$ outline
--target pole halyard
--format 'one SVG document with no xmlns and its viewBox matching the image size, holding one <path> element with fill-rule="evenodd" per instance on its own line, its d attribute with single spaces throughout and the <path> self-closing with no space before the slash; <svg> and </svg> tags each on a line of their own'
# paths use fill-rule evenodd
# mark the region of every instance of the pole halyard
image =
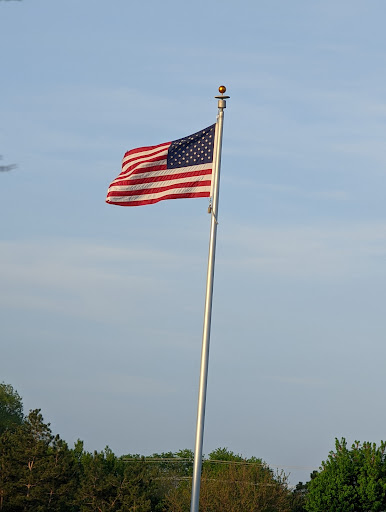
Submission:
<svg viewBox="0 0 386 512">
<path fill-rule="evenodd" d="M 206 399 L 209 353 L 211 318 L 213 289 L 215 260 L 216 240 L 218 219 L 219 187 L 221 160 L 222 139 L 223 129 L 224 110 L 226 107 L 226 100 L 230 96 L 223 96 L 226 91 L 225 86 L 220 86 L 219 91 L 222 95 L 214 97 L 218 100 L 218 113 L 216 127 L 213 168 L 213 191 L 212 204 L 210 209 L 211 217 L 210 238 L 209 245 L 207 277 L 204 316 L 202 346 L 197 413 L 197 422 L 192 485 L 191 504 L 191 512 L 199 512 L 199 502 L 202 462 L 202 455 Z"/>
</svg>

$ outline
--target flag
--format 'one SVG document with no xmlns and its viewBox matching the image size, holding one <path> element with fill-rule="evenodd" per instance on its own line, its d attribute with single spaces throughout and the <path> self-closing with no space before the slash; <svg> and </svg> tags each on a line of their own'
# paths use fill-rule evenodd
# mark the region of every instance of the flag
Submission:
<svg viewBox="0 0 386 512">
<path fill-rule="evenodd" d="M 174 141 L 152 146 L 136 148 L 125 153 L 122 163 L 122 172 L 111 184 L 108 190 L 106 203 L 124 206 L 136 206 L 156 203 L 162 200 L 195 197 L 209 197 L 211 192 L 215 130 L 215 123 L 205 129 L 186 137 Z"/>
</svg>

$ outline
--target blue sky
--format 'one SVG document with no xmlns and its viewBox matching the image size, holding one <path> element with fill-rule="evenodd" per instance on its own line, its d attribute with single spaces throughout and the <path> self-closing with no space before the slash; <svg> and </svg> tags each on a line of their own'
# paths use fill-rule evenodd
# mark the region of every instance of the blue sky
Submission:
<svg viewBox="0 0 386 512">
<path fill-rule="evenodd" d="M 108 184 L 117 176 L 124 151 L 137 146 L 156 144 L 188 135 L 215 122 L 217 87 L 224 82 L 231 97 L 225 115 L 219 221 L 204 453 L 223 445 L 246 456 L 256 456 L 291 473 L 291 481 L 306 480 L 334 446 L 335 436 L 379 442 L 384 436 L 386 253 L 386 125 L 386 40 L 384 30 L 386 6 L 382 1 L 265 1 L 127 2 L 22 0 L 0 2 L 1 121 L 0 150 L 3 165 L 17 163 L 17 170 L 1 174 L 0 305 L 1 344 L 0 379 L 12 384 L 24 398 L 25 409 L 40 407 L 51 427 L 70 443 L 81 437 L 91 451 L 109 445 L 117 454 L 174 451 L 194 445 L 209 225 L 206 199 L 168 201 L 147 207 L 121 208 L 104 204 Z"/>
</svg>

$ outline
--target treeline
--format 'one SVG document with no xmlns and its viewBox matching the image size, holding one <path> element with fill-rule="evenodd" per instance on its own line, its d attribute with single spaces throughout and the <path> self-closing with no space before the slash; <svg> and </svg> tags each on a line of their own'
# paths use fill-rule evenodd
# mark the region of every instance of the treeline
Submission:
<svg viewBox="0 0 386 512">
<path fill-rule="evenodd" d="M 189 512 L 193 461 L 193 453 L 189 450 L 172 453 L 155 454 L 150 457 L 135 455 L 117 456 L 108 448 L 102 451 L 87 452 L 80 440 L 71 449 L 59 435 L 54 435 L 38 409 L 24 416 L 21 399 L 12 386 L 0 383 L 0 512 Z M 343 438 L 322 464 L 320 470 L 311 474 L 311 480 L 305 484 L 300 483 L 291 491 L 285 473 L 275 472 L 260 459 L 254 457 L 246 459 L 227 449 L 218 449 L 209 454 L 203 462 L 200 498 L 200 512 L 350 512 L 386 512 L 386 444 L 356 443 L 349 448 Z"/>
<path fill-rule="evenodd" d="M 102 451 L 87 452 L 80 440 L 71 449 L 59 435 L 53 435 L 49 424 L 45 423 L 40 410 L 31 411 L 27 416 L 23 416 L 21 398 L 10 385 L 0 384 L 0 511 L 5 512 L 35 512 L 53 511 L 64 512 L 189 512 L 193 461 L 193 453 L 189 450 L 183 450 L 177 453 L 164 453 L 151 456 L 129 455 L 118 457 L 108 448 Z M 204 512 L 221 511 L 243 511 L 290 512 L 296 510 L 297 495 L 288 488 L 286 475 L 273 472 L 262 460 L 255 458 L 245 459 L 226 449 L 217 449 L 203 461 L 200 502 L 200 510 Z"/>
<path fill-rule="evenodd" d="M 193 454 L 188 450 L 175 453 L 154 454 L 151 458 L 137 455 L 118 457 L 109 449 L 92 453 L 85 451 L 82 442 L 78 441 L 72 450 L 58 435 L 53 435 L 48 424 L 44 423 L 40 410 L 30 412 L 21 425 L 6 429 L 0 437 L 0 509 L 4 512 L 41 511 L 85 512 L 130 511 L 142 512 L 163 511 L 178 512 L 189 511 Z M 224 448 L 211 453 L 203 465 L 200 506 L 202 511 L 287 511 L 291 510 L 292 493 L 288 490 L 285 476 L 275 474 L 263 462 L 256 459 L 245 460 Z"/>
</svg>

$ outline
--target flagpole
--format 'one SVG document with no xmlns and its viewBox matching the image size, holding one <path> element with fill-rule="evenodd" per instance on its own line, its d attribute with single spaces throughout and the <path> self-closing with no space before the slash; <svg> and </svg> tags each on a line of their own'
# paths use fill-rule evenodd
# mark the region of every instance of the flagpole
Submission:
<svg viewBox="0 0 386 512">
<path fill-rule="evenodd" d="M 226 100 L 230 96 L 223 96 L 226 91 L 226 86 L 220 86 L 219 91 L 222 95 L 214 97 L 218 100 L 218 111 L 216 129 L 213 168 L 213 180 L 214 184 L 213 191 L 212 204 L 210 208 L 211 220 L 207 275 L 203 330 L 200 374 L 198 400 L 196 434 L 192 483 L 191 506 L 191 512 L 199 512 L 199 500 L 201 477 L 203 440 L 205 413 L 209 352 L 212 302 L 214 274 L 218 211 L 222 140 L 224 112 L 226 105 Z"/>
</svg>

